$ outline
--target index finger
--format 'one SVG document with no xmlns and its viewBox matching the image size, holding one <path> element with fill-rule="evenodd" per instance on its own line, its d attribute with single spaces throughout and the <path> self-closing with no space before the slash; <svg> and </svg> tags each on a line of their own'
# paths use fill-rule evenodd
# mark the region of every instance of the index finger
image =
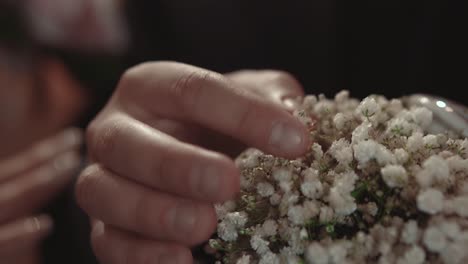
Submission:
<svg viewBox="0 0 468 264">
<path fill-rule="evenodd" d="M 309 146 L 309 133 L 302 123 L 285 110 L 273 103 L 253 95 L 245 89 L 240 89 L 222 75 L 203 69 L 183 64 L 167 62 L 158 62 L 141 65 L 127 72 L 122 79 L 117 96 L 119 103 L 131 114 L 142 121 L 146 122 L 159 116 L 197 123 L 238 139 L 249 145 L 269 153 L 290 158 L 294 158 L 303 154 Z"/>
<path fill-rule="evenodd" d="M 0 184 L 6 181 L 41 165 L 42 164 L 52 160 L 61 154 L 72 149 L 76 149 L 82 142 L 82 134 L 81 130 L 75 128 L 71 128 L 42 141 L 33 146 L 29 149 L 11 158 L 0 162 Z"/>
<path fill-rule="evenodd" d="M 43 215 L 42 216 L 32 217 L 19 220 L 9 223 L 0 227 L 0 256 L 4 256 L 8 254 L 17 253 L 22 250 L 37 243 L 47 235 L 51 231 L 53 223 L 51 218 L 47 216 Z"/>
</svg>

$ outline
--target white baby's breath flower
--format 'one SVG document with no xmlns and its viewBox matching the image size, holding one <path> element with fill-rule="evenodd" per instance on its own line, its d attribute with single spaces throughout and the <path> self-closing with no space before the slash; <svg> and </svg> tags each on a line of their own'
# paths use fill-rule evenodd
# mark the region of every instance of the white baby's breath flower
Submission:
<svg viewBox="0 0 468 264">
<path fill-rule="evenodd" d="M 445 221 L 441 223 L 439 227 L 441 231 L 445 234 L 445 236 L 453 240 L 457 240 L 462 232 L 462 231 L 459 224 L 457 222 L 453 221 Z"/>
<path fill-rule="evenodd" d="M 366 118 L 372 117 L 374 115 L 381 110 L 380 106 L 373 97 L 366 97 L 360 104 L 357 109 L 357 112 Z"/>
<path fill-rule="evenodd" d="M 308 264 L 328 264 L 329 260 L 329 255 L 326 249 L 322 247 L 319 243 L 313 242 L 315 243 L 312 243 L 307 247 L 305 257 Z"/>
<path fill-rule="evenodd" d="M 340 112 L 335 115 L 333 119 L 333 122 L 335 126 L 338 130 L 343 130 L 343 127 L 344 129 L 346 123 L 348 120 L 344 114 Z"/>
<path fill-rule="evenodd" d="M 399 259 L 397 264 L 421 264 L 425 263 L 426 257 L 425 251 L 420 247 L 416 245 L 415 245 L 405 252 L 404 256 L 403 256 Z"/>
<path fill-rule="evenodd" d="M 225 218 L 225 221 L 232 223 L 236 228 L 240 228 L 244 227 L 244 226 L 248 220 L 247 214 L 244 212 L 231 212 L 233 213 L 228 213 Z"/>
<path fill-rule="evenodd" d="M 432 123 L 433 113 L 425 107 L 419 107 L 415 108 L 410 111 L 412 116 L 413 121 L 417 124 L 423 129 L 427 129 L 430 125 Z"/>
<path fill-rule="evenodd" d="M 264 197 L 268 197 L 274 194 L 275 191 L 274 186 L 267 182 L 261 182 L 257 184 L 257 191 L 260 196 Z"/>
<path fill-rule="evenodd" d="M 435 214 L 441 211 L 442 211 L 444 204 L 444 198 L 443 194 L 439 190 L 431 188 L 428 189 L 423 191 L 418 194 L 417 199 L 417 203 L 418 209 L 422 211 L 423 212 L 430 214 Z"/>
<path fill-rule="evenodd" d="M 419 132 L 415 132 L 409 137 L 407 141 L 406 148 L 409 152 L 415 152 L 419 150 L 424 146 L 423 135 L 423 134 Z"/>
<path fill-rule="evenodd" d="M 392 115 L 394 116 L 398 114 L 403 108 L 403 104 L 401 100 L 399 99 L 392 99 L 387 106 L 386 110 Z"/>
<path fill-rule="evenodd" d="M 436 155 L 433 155 L 423 162 L 423 167 L 426 171 L 431 172 L 432 175 L 436 180 L 441 181 L 448 179 L 450 172 L 447 162 L 442 158 Z"/>
<path fill-rule="evenodd" d="M 330 146 L 329 152 L 331 156 L 335 158 L 340 164 L 347 165 L 352 162 L 353 158 L 353 152 L 350 144 L 346 139 L 342 138 L 338 140 L 333 142 L 331 148 Z"/>
<path fill-rule="evenodd" d="M 313 143 L 312 148 L 312 152 L 315 160 L 320 160 L 323 156 L 323 151 L 321 145 L 317 144 L 318 143 Z"/>
<path fill-rule="evenodd" d="M 468 182 L 465 182 L 461 183 L 461 185 L 459 185 L 458 193 L 461 195 L 468 195 Z"/>
<path fill-rule="evenodd" d="M 323 194 L 323 186 L 318 177 L 318 173 L 317 171 L 312 169 L 308 169 L 304 174 L 303 172 L 304 178 L 304 180 L 300 187 L 302 194 L 307 197 L 312 199 L 316 199 L 320 198 Z"/>
<path fill-rule="evenodd" d="M 468 217 L 468 196 L 460 196 L 462 197 L 457 197 L 453 199 L 453 208 L 456 214 L 457 213 L 459 216 L 464 217 Z"/>
<path fill-rule="evenodd" d="M 369 132 L 372 127 L 372 124 L 366 120 L 354 129 L 352 133 L 352 143 L 355 144 L 356 144 L 362 141 L 369 139 Z"/>
<path fill-rule="evenodd" d="M 300 255 L 304 253 L 305 247 L 307 245 L 307 241 L 302 240 L 301 237 L 300 233 L 301 229 L 298 227 L 291 227 L 288 232 L 289 236 L 287 240 L 288 243 L 292 251 L 296 253 L 298 255 Z"/>
<path fill-rule="evenodd" d="M 305 181 L 305 182 L 301 184 L 300 188 L 303 195 L 309 198 L 313 199 L 317 199 L 323 196 L 323 188 L 322 183 L 318 180 L 313 180 L 311 181 Z"/>
<path fill-rule="evenodd" d="M 462 159 L 460 156 L 456 155 L 458 156 L 453 156 L 446 159 L 447 162 L 449 167 L 452 172 L 462 172 L 460 171 L 468 172 L 468 160 L 466 159 Z"/>
<path fill-rule="evenodd" d="M 335 95 L 335 102 L 338 104 L 342 104 L 347 102 L 349 98 L 350 92 L 346 90 L 343 90 L 341 91 Z"/>
<path fill-rule="evenodd" d="M 268 237 L 275 236 L 277 233 L 278 228 L 278 224 L 274 220 L 270 219 L 267 219 L 263 224 L 261 227 L 261 232 L 260 230 L 261 236 Z"/>
<path fill-rule="evenodd" d="M 300 237 L 300 229 L 299 227 L 295 227 L 289 226 L 289 222 L 288 220 L 283 218 L 283 220 L 279 225 L 279 232 L 280 236 L 283 241 L 287 242 L 289 250 L 295 254 L 298 255 L 302 254 L 304 250 L 305 241 L 303 241 Z"/>
<path fill-rule="evenodd" d="M 320 211 L 318 202 L 317 202 L 314 200 L 305 200 L 303 203 L 304 210 L 306 218 L 308 218 L 309 219 L 318 215 Z"/>
<path fill-rule="evenodd" d="M 348 253 L 348 247 L 350 246 L 345 243 L 347 242 L 336 242 L 338 243 L 334 243 L 329 247 L 328 252 L 330 260 L 331 263 L 336 264 L 342 263 L 346 263 L 346 257 Z"/>
<path fill-rule="evenodd" d="M 288 214 L 288 211 L 290 207 L 294 205 L 298 202 L 299 198 L 298 194 L 294 193 L 285 193 L 282 197 L 279 206 L 279 208 L 281 216 L 284 216 Z"/>
<path fill-rule="evenodd" d="M 382 178 L 389 187 L 403 187 L 407 184 L 408 178 L 407 172 L 406 171 L 404 167 L 400 165 L 386 165 L 385 167 L 381 169 Z"/>
<path fill-rule="evenodd" d="M 304 97 L 303 108 L 306 109 L 313 109 L 313 108 L 318 101 L 317 97 L 314 95 L 308 95 Z"/>
<path fill-rule="evenodd" d="M 306 168 L 302 173 L 302 174 L 304 178 L 304 182 L 314 181 L 318 181 L 319 179 L 319 171 L 315 169 L 311 168 Z"/>
<path fill-rule="evenodd" d="M 468 158 L 468 139 L 466 138 L 463 140 L 459 140 L 458 143 L 459 141 L 459 146 L 458 151 L 459 151 L 461 155 L 465 155 L 465 158 Z"/>
<path fill-rule="evenodd" d="M 288 211 L 288 218 L 293 224 L 298 225 L 303 225 L 307 221 L 318 214 L 319 210 L 316 204 L 312 201 L 305 201 L 303 205 L 298 205 L 290 207 Z"/>
<path fill-rule="evenodd" d="M 312 124 L 313 122 L 313 120 L 311 116 L 307 114 L 304 110 L 294 110 L 293 115 L 294 116 L 304 125 L 308 126 Z"/>
<path fill-rule="evenodd" d="M 218 234 L 221 238 L 222 239 L 226 241 L 233 241 L 237 239 L 238 235 L 238 230 L 244 227 L 248 219 L 246 213 L 242 212 L 233 212 L 226 214 L 225 218 L 218 224 Z"/>
<path fill-rule="evenodd" d="M 427 228 L 423 236 L 423 242 L 427 249 L 432 252 L 441 252 L 447 245 L 447 241 L 446 237 L 443 232 L 442 232 L 437 228 L 432 226 L 428 228 Z"/>
<path fill-rule="evenodd" d="M 322 206 L 320 209 L 319 217 L 319 221 L 323 223 L 332 221 L 334 216 L 334 212 L 333 209 L 327 206 Z"/>
<path fill-rule="evenodd" d="M 280 259 L 276 254 L 271 252 L 268 252 L 262 256 L 259 262 L 259 264 L 280 264 Z"/>
<path fill-rule="evenodd" d="M 262 237 L 255 235 L 251 237 L 250 242 L 252 249 L 254 249 L 260 256 L 264 255 L 268 252 L 270 252 L 269 244 L 270 243 L 262 238 Z"/>
<path fill-rule="evenodd" d="M 225 203 L 219 204 L 215 204 L 214 208 L 217 215 L 218 219 L 223 220 L 227 214 L 231 212 L 235 209 L 236 205 L 237 204 L 233 201 L 226 201 Z"/>
<path fill-rule="evenodd" d="M 246 152 L 244 157 L 237 159 L 236 160 L 236 165 L 240 167 L 238 168 L 253 168 L 258 166 L 259 164 L 259 156 L 263 154 L 261 151 L 254 149 L 253 149 Z"/>
<path fill-rule="evenodd" d="M 373 160 L 377 161 L 379 165 L 385 165 L 397 162 L 393 154 L 384 146 L 378 143 L 373 140 L 365 140 L 367 141 L 362 141 L 357 144 L 353 146 L 354 152 L 354 156 L 361 166 L 365 165 L 369 162 Z"/>
<path fill-rule="evenodd" d="M 236 227 L 233 224 L 223 221 L 217 225 L 217 233 L 220 238 L 225 241 L 234 241 L 237 239 L 238 235 Z"/>
<path fill-rule="evenodd" d="M 252 263 L 250 261 L 250 256 L 248 255 L 243 255 L 242 257 L 237 260 L 236 264 L 248 264 Z"/>
<path fill-rule="evenodd" d="M 274 170 L 272 175 L 275 180 L 279 182 L 287 182 L 291 181 L 292 176 L 292 172 L 288 169 L 282 168 L 278 168 Z"/>
<path fill-rule="evenodd" d="M 271 196 L 270 197 L 270 204 L 274 206 L 275 206 L 279 205 L 282 199 L 282 196 L 280 195 L 281 194 L 275 193 Z"/>
<path fill-rule="evenodd" d="M 405 224 L 401 234 L 401 238 L 402 242 L 406 243 L 410 245 L 411 245 L 417 242 L 418 238 L 419 240 L 420 233 L 417 222 L 414 220 L 410 220 Z"/>
<path fill-rule="evenodd" d="M 327 115 L 336 111 L 336 107 L 333 101 L 326 99 L 322 100 L 320 100 L 314 107 L 314 113 L 319 116 Z"/>
<path fill-rule="evenodd" d="M 408 161 L 409 157 L 409 156 L 408 152 L 404 149 L 400 148 L 396 149 L 395 148 L 394 153 L 395 157 L 399 165 L 400 164 L 404 164 Z"/>
<path fill-rule="evenodd" d="M 425 188 L 427 188 L 431 186 L 434 181 L 434 179 L 433 174 L 429 171 L 424 169 L 420 171 L 415 175 L 416 180 L 420 187 Z"/>
<path fill-rule="evenodd" d="M 328 197 L 330 204 L 333 208 L 337 215 L 339 215 L 344 216 L 349 215 L 354 212 L 357 208 L 357 206 L 354 199 L 351 195 L 347 194 L 340 193 L 337 189 L 338 188 L 333 187 L 330 191 L 330 193 Z"/>
<path fill-rule="evenodd" d="M 283 247 L 280 251 L 280 257 L 281 261 L 279 261 L 283 264 L 295 264 L 300 263 L 300 259 L 294 252 L 291 248 L 292 247 Z"/>
<path fill-rule="evenodd" d="M 412 133 L 414 129 L 414 125 L 410 124 L 406 119 L 399 117 L 397 117 L 392 119 L 388 122 L 387 129 L 387 133 L 391 135 L 404 136 L 410 136 Z"/>
<path fill-rule="evenodd" d="M 291 181 L 281 181 L 279 184 L 279 185 L 280 188 L 283 192 L 288 193 L 292 190 L 293 184 L 293 182 Z"/>
<path fill-rule="evenodd" d="M 423 142 L 425 147 L 430 148 L 438 148 L 440 146 L 436 135 L 427 135 L 423 137 Z"/>
<path fill-rule="evenodd" d="M 468 258 L 468 254 L 467 250 L 468 246 L 468 243 L 453 243 L 453 242 L 448 244 L 446 248 L 441 252 L 441 257 L 445 264 L 466 264 L 466 262 Z"/>
<path fill-rule="evenodd" d="M 351 195 L 352 190 L 354 190 L 354 184 L 358 177 L 353 171 L 340 174 L 335 178 L 333 187 L 330 189 L 330 193 L 328 197 L 329 202 L 332 207 L 337 215 L 348 215 L 354 212 L 357 208 L 355 200 Z"/>
<path fill-rule="evenodd" d="M 308 240 L 309 238 L 308 231 L 304 228 L 303 227 L 300 231 L 300 238 L 303 240 Z"/>
</svg>

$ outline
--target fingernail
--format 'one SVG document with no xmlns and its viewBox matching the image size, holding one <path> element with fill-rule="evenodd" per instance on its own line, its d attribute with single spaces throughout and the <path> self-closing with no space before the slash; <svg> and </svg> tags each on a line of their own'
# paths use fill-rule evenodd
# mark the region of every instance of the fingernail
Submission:
<svg viewBox="0 0 468 264">
<path fill-rule="evenodd" d="M 297 101 L 292 98 L 284 98 L 282 101 L 282 102 L 286 108 L 290 110 L 294 110 L 298 108 L 299 105 Z"/>
<path fill-rule="evenodd" d="M 197 215 L 196 217 L 196 211 L 193 204 L 188 203 L 184 203 L 179 205 L 173 210 L 172 215 L 172 219 L 174 226 L 175 231 L 185 237 L 192 234 L 195 227 Z"/>
<path fill-rule="evenodd" d="M 35 232 L 48 233 L 52 230 L 53 226 L 53 222 L 51 218 L 49 216 L 45 215 L 40 215 L 40 216 L 29 218 L 31 219 L 26 220 L 25 227 L 31 232 Z"/>
<path fill-rule="evenodd" d="M 83 135 L 82 131 L 76 128 L 72 128 L 67 130 L 62 134 L 62 138 L 63 144 L 70 145 L 70 146 L 74 145 L 78 145 L 82 143 L 83 141 Z"/>
<path fill-rule="evenodd" d="M 220 184 L 220 179 L 221 173 L 216 167 L 212 166 L 205 166 L 207 167 L 195 169 L 195 173 L 199 175 L 194 176 L 197 180 L 197 184 L 196 188 L 201 195 L 207 198 L 212 198 L 216 197 L 219 192 Z"/>
<path fill-rule="evenodd" d="M 55 160 L 53 164 L 53 168 L 58 171 L 65 171 L 76 168 L 79 165 L 80 161 L 78 154 L 74 152 L 69 152 L 62 155 Z"/>
<path fill-rule="evenodd" d="M 92 230 L 92 235 L 94 236 L 98 236 L 102 235 L 105 231 L 105 227 L 103 222 L 98 220 L 94 223 Z"/>
<path fill-rule="evenodd" d="M 273 125 L 270 137 L 269 142 L 272 147 L 277 148 L 288 153 L 292 152 L 296 152 L 302 149 L 302 145 L 305 141 L 302 134 L 299 130 L 288 124 L 283 122 L 279 122 Z"/>
</svg>

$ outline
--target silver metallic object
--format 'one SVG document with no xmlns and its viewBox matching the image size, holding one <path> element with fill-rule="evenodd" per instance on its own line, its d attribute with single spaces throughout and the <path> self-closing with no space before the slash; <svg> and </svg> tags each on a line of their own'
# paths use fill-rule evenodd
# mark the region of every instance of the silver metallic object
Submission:
<svg viewBox="0 0 468 264">
<path fill-rule="evenodd" d="M 409 107 L 414 106 L 424 106 L 433 112 L 433 122 L 429 128 L 429 132 L 434 134 L 441 133 L 448 131 L 452 131 L 460 135 L 460 136 L 468 138 L 468 107 L 460 104 L 448 99 L 432 95 L 424 94 L 414 94 L 403 98 L 404 104 Z"/>
</svg>

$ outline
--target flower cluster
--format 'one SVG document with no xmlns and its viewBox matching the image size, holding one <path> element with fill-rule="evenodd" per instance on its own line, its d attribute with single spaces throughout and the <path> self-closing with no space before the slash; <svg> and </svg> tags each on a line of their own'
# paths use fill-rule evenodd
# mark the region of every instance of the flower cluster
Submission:
<svg viewBox="0 0 468 264">
<path fill-rule="evenodd" d="M 307 154 L 300 158 L 291 160 L 272 156 L 250 148 L 235 160 L 241 171 L 241 192 L 238 199 L 217 205 L 218 230 L 207 246 L 221 264 L 266 264 L 391 263 L 404 264 L 441 263 L 468 263 L 468 140 L 455 136 L 453 132 L 431 136 L 425 132 L 432 122 L 432 112 L 422 107 L 406 108 L 400 99 L 388 100 L 381 96 L 369 96 L 361 102 L 349 97 L 348 91 L 341 91 L 333 100 L 323 97 L 307 96 L 300 102 L 301 106 L 294 114 L 310 128 L 310 137 L 314 143 Z"/>
</svg>

